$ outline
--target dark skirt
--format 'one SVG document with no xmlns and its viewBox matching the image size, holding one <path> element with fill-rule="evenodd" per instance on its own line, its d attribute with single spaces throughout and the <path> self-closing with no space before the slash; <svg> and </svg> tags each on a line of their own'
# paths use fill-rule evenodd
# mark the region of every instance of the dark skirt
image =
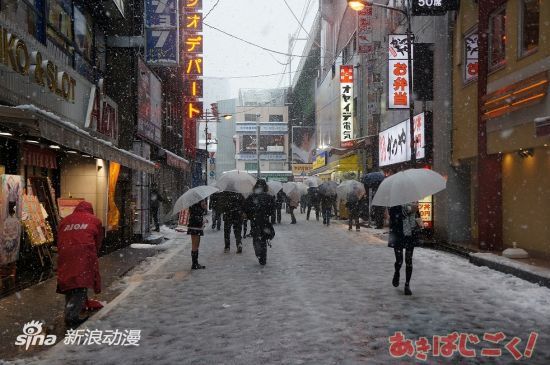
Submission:
<svg viewBox="0 0 550 365">
<path fill-rule="evenodd" d="M 203 229 L 189 228 L 188 227 L 187 234 L 188 235 L 193 235 L 204 236 L 204 231 Z"/>
<path fill-rule="evenodd" d="M 410 249 L 416 247 L 418 241 L 416 237 L 414 236 L 404 236 L 399 238 L 393 237 L 393 239 L 390 239 L 388 245 L 390 247 L 398 249 Z"/>
</svg>

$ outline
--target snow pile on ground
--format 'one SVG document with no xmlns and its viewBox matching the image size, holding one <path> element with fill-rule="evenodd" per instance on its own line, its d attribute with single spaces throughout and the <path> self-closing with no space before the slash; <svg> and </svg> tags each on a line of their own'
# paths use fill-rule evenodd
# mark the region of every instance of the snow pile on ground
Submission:
<svg viewBox="0 0 550 365">
<path fill-rule="evenodd" d="M 503 256 L 499 256 L 491 253 L 473 253 L 469 255 L 475 257 L 495 263 L 510 267 L 527 272 L 550 279 L 550 270 L 542 267 L 538 267 L 512 259 Z"/>
</svg>

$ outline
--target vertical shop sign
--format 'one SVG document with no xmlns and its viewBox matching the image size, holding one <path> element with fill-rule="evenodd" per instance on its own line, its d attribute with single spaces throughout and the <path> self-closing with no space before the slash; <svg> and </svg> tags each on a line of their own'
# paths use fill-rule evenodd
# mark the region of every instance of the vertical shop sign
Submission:
<svg viewBox="0 0 550 365">
<path fill-rule="evenodd" d="M 202 1 L 198 0 L 179 0 L 182 7 L 180 10 L 180 27 L 181 31 L 180 38 L 180 57 L 184 79 L 184 113 L 184 146 L 186 154 L 191 157 L 195 157 L 196 151 L 196 131 L 198 119 L 202 116 L 203 106 L 201 99 L 203 95 L 203 83 L 202 79 L 203 71 L 203 59 L 202 55 L 204 48 L 204 37 L 202 33 L 203 26 L 202 7 Z"/>
<path fill-rule="evenodd" d="M 390 109 L 405 109 L 409 108 L 410 99 L 409 90 L 409 85 L 411 78 L 411 70 L 408 69 L 408 52 L 407 35 L 395 35 L 389 35 L 388 73 L 389 71 L 388 83 L 388 94 L 389 98 L 388 107 Z M 412 58 L 413 53 L 411 53 Z"/>
<path fill-rule="evenodd" d="M 418 205 L 420 214 L 424 227 L 429 229 L 433 228 L 433 196 L 431 195 L 419 201 Z"/>
<path fill-rule="evenodd" d="M 146 63 L 159 66 L 174 66 L 178 64 L 178 13 L 177 0 L 145 0 L 144 7 L 144 11 L 146 43 Z"/>
<path fill-rule="evenodd" d="M 478 34 L 476 29 L 476 31 L 465 36 L 464 39 L 465 63 L 464 61 L 464 81 L 469 82 L 477 78 L 478 74 Z"/>
<path fill-rule="evenodd" d="M 341 65 L 340 68 L 341 112 L 341 123 L 340 127 L 341 131 L 340 143 L 341 147 L 350 147 L 353 143 L 353 91 L 353 65 Z"/>
<path fill-rule="evenodd" d="M 160 145 L 162 136 L 162 87 L 160 79 L 153 73 L 141 59 L 138 59 L 138 127 L 137 134 L 141 137 Z"/>
<path fill-rule="evenodd" d="M 373 52 L 372 31 L 372 5 L 367 4 L 362 10 L 358 12 L 358 35 L 357 39 L 358 45 L 358 54 L 367 54 Z"/>
</svg>

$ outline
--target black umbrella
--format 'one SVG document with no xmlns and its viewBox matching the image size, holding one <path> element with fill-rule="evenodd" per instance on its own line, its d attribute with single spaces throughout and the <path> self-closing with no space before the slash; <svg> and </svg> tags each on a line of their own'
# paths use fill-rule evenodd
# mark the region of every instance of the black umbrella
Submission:
<svg viewBox="0 0 550 365">
<path fill-rule="evenodd" d="M 369 188 L 377 188 L 382 182 L 385 178 L 385 175 L 381 172 L 372 172 L 367 174 L 363 177 L 362 181 L 368 189 Z"/>
</svg>

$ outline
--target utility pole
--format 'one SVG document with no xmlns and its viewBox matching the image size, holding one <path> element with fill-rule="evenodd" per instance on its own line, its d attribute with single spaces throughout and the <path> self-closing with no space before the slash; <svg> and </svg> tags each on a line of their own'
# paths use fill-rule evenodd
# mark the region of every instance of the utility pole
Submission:
<svg viewBox="0 0 550 365">
<path fill-rule="evenodd" d="M 260 179 L 261 175 L 260 164 L 260 119 L 261 115 L 260 114 L 256 114 L 256 143 L 257 173 L 257 179 Z"/>
</svg>

